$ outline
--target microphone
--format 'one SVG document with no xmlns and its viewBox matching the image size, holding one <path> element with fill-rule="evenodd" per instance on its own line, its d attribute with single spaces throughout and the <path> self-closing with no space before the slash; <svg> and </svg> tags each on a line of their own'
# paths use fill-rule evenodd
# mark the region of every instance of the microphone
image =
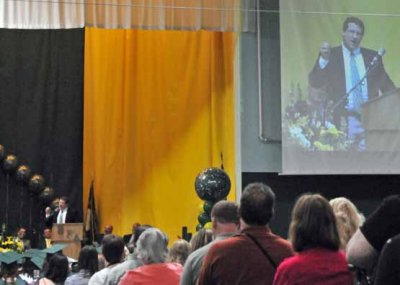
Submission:
<svg viewBox="0 0 400 285">
<path fill-rule="evenodd" d="M 367 70 L 368 70 L 374 66 L 377 62 L 379 59 L 379 58 L 383 57 L 384 53 L 385 55 L 386 50 L 384 48 L 380 48 L 377 53 L 368 66 Z"/>
</svg>

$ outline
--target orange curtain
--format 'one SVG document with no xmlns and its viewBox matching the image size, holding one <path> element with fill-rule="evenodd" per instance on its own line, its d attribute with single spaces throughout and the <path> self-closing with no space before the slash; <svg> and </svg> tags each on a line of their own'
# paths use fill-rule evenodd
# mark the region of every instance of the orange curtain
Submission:
<svg viewBox="0 0 400 285">
<path fill-rule="evenodd" d="M 96 204 L 101 225 L 113 224 L 116 234 L 130 233 L 133 222 L 150 224 L 164 231 L 173 239 L 180 235 L 182 226 L 188 226 L 190 231 L 194 232 L 201 202 L 194 191 L 194 181 L 197 174 L 206 167 L 221 166 L 221 152 L 225 168 L 232 181 L 232 188 L 228 200 L 235 200 L 235 188 L 233 62 L 234 33 L 206 32 L 111 30 L 86 28 L 85 53 L 84 146 L 84 205 L 85 209 L 91 180 L 94 181 Z"/>
</svg>

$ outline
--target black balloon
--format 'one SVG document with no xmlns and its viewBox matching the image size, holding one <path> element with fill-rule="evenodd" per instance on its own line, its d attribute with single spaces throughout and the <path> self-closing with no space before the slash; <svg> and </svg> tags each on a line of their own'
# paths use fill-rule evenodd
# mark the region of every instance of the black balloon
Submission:
<svg viewBox="0 0 400 285">
<path fill-rule="evenodd" d="M 3 166 L 3 170 L 8 173 L 13 172 L 16 168 L 18 164 L 18 160 L 16 156 L 14 155 L 7 155 L 4 159 L 2 165 Z"/>
<path fill-rule="evenodd" d="M 195 182 L 195 189 L 197 194 L 202 200 L 217 201 L 225 198 L 229 193 L 231 185 L 230 179 L 224 170 L 217 168 L 208 168 L 197 175 Z"/>
<path fill-rule="evenodd" d="M 202 229 L 203 227 L 203 225 L 199 224 L 196 226 L 196 231 L 198 231 Z"/>
<path fill-rule="evenodd" d="M 198 220 L 200 224 L 204 226 L 206 223 L 211 221 L 211 219 L 209 215 L 205 213 L 200 213 L 202 214 L 198 215 Z"/>
<path fill-rule="evenodd" d="M 16 173 L 16 177 L 17 181 L 22 182 L 26 182 L 29 178 L 31 175 L 31 170 L 28 166 L 24 165 L 20 165 L 17 169 Z"/>
<path fill-rule="evenodd" d="M 6 153 L 5 149 L 3 145 L 0 145 L 0 161 L 2 161 L 5 157 Z"/>
<path fill-rule="evenodd" d="M 205 212 L 206 213 L 210 215 L 212 208 L 213 207 L 215 203 L 212 201 L 205 201 L 203 207 L 203 208 Z"/>
<path fill-rule="evenodd" d="M 54 192 L 53 188 L 49 187 L 45 187 L 41 193 L 40 193 L 39 197 L 42 201 L 46 202 L 50 202 L 54 197 Z"/>
<path fill-rule="evenodd" d="M 40 193 L 43 189 L 45 185 L 45 181 L 43 177 L 43 176 L 36 174 L 32 176 L 29 181 L 29 188 L 32 192 L 36 193 Z"/>
</svg>

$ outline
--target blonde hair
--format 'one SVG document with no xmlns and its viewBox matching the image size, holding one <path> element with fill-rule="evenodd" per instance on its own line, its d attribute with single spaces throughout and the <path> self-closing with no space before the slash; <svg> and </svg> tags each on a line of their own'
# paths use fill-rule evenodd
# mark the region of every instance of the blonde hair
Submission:
<svg viewBox="0 0 400 285">
<path fill-rule="evenodd" d="M 183 239 L 179 239 L 173 243 L 169 251 L 167 259 L 167 262 L 174 262 L 179 263 L 183 266 L 189 254 L 190 250 L 190 243 Z"/>
<path fill-rule="evenodd" d="M 348 199 L 344 197 L 333 198 L 330 202 L 336 217 L 337 223 L 341 244 L 340 248 L 345 250 L 347 244 L 350 239 L 359 228 L 365 220 L 364 216 L 360 213 L 354 204 Z"/>
</svg>

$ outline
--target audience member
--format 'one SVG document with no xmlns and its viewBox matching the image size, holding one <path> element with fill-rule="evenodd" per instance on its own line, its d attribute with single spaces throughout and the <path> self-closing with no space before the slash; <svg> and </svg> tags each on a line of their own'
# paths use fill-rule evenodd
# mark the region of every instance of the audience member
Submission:
<svg viewBox="0 0 400 285">
<path fill-rule="evenodd" d="M 76 274 L 72 275 L 65 280 L 65 285 L 87 285 L 92 275 L 98 271 L 98 254 L 94 246 L 84 246 L 80 252 L 78 262 L 78 271 Z"/>
<path fill-rule="evenodd" d="M 292 247 L 290 243 L 282 238 L 272 233 L 268 225 L 273 215 L 274 209 L 275 195 L 271 188 L 261 183 L 252 183 L 244 189 L 240 202 L 239 212 L 241 227 L 240 234 L 214 244 L 210 248 L 204 260 L 199 280 L 200 285 L 216 284 L 219 285 L 235 285 L 260 284 L 267 285 L 272 284 L 276 266 L 280 264 L 285 258 L 293 255 Z"/>
<path fill-rule="evenodd" d="M 363 225 L 356 232 L 350 240 L 347 247 L 347 258 L 348 262 L 359 268 L 370 270 L 374 268 L 379 254 L 388 239 L 400 233 L 400 198 L 399 194 L 394 196 L 390 196 L 384 199 L 380 206 L 368 217 Z"/>
<path fill-rule="evenodd" d="M 218 201 L 213 207 L 211 212 L 212 226 L 212 231 L 215 238 L 213 242 L 206 245 L 198 249 L 191 253 L 185 263 L 180 285 L 196 285 L 198 281 L 200 272 L 203 262 L 203 260 L 212 244 L 225 239 L 234 235 L 238 231 L 240 220 L 239 222 L 238 208 L 235 203 L 227 201 Z"/>
<path fill-rule="evenodd" d="M 136 229 L 137 228 L 142 225 L 141 224 L 136 222 L 132 224 L 132 232 L 123 236 L 123 239 L 125 243 L 128 247 L 129 249 L 132 244 L 133 244 L 135 237 L 134 238 Z"/>
<path fill-rule="evenodd" d="M 379 259 L 376 272 L 374 285 L 396 285 L 400 284 L 400 235 L 398 235 L 388 240 L 381 253 Z"/>
<path fill-rule="evenodd" d="M 179 263 L 183 266 L 189 254 L 190 250 L 190 243 L 183 239 L 179 239 L 173 243 L 168 253 L 167 262 L 175 263 Z"/>
<path fill-rule="evenodd" d="M 340 249 L 345 250 L 348 242 L 350 239 L 359 228 L 365 219 L 363 215 L 359 212 L 355 205 L 348 199 L 344 197 L 339 197 L 333 199 L 329 201 L 330 205 L 331 205 L 335 215 L 341 244 Z"/>
<path fill-rule="evenodd" d="M 122 285 L 136 285 L 134 284 L 149 285 L 159 284 L 168 285 L 178 285 L 182 271 L 182 265 L 175 263 L 165 263 L 168 251 L 167 246 L 168 242 L 166 236 L 159 229 L 151 228 L 143 232 L 141 236 L 139 237 L 135 251 L 139 259 L 144 265 L 132 270 L 129 270 L 122 278 L 119 284 Z"/>
<path fill-rule="evenodd" d="M 105 281 L 110 270 L 117 265 L 123 261 L 124 255 L 124 243 L 121 237 L 112 234 L 104 236 L 102 247 L 102 252 L 105 259 L 108 265 L 103 269 L 95 273 L 90 279 L 88 285 L 103 285 Z"/>
<path fill-rule="evenodd" d="M 49 228 L 45 228 L 43 231 L 42 235 L 39 239 L 38 243 L 37 248 L 42 249 L 49 248 L 52 246 L 52 242 L 51 238 L 52 234 L 52 230 Z"/>
<path fill-rule="evenodd" d="M 191 238 L 190 243 L 191 252 L 193 252 L 202 247 L 208 244 L 212 241 L 213 237 L 212 236 L 212 230 L 202 228 L 194 234 L 195 235 Z"/>
<path fill-rule="evenodd" d="M 346 260 L 344 253 L 339 251 L 340 241 L 335 218 L 332 208 L 327 200 L 319 194 L 305 194 L 298 199 L 292 211 L 292 218 L 289 231 L 289 236 L 295 250 L 299 254 L 285 260 L 278 266 L 274 280 L 274 285 L 306 285 L 310 284 L 317 285 L 351 285 L 353 281 Z"/>
<path fill-rule="evenodd" d="M 103 239 L 105 235 L 112 234 L 113 232 L 113 226 L 109 224 L 105 226 L 104 231 L 103 233 L 98 236 L 99 238 L 98 237 L 98 241 L 101 245 Z"/>
<path fill-rule="evenodd" d="M 126 260 L 120 264 L 117 265 L 109 271 L 106 280 L 104 284 L 113 285 L 114 285 L 118 284 L 123 275 L 129 270 L 132 269 L 136 268 L 144 264 L 137 258 L 137 253 L 133 252 L 128 255 L 127 260 Z M 148 225 L 143 225 L 135 228 L 134 235 L 134 239 L 132 245 L 133 248 L 136 248 L 136 245 L 139 238 L 144 231 L 152 227 Z"/>
<path fill-rule="evenodd" d="M 23 227 L 19 227 L 16 236 L 16 240 L 22 242 L 25 251 L 26 250 L 31 248 L 31 244 L 30 240 L 26 237 L 26 229 Z"/>
<path fill-rule="evenodd" d="M 50 259 L 49 261 L 48 268 L 43 278 L 39 279 L 39 285 L 48 285 L 63 284 L 67 277 L 69 272 L 68 259 L 64 255 L 60 254 L 54 254 Z"/>
</svg>

